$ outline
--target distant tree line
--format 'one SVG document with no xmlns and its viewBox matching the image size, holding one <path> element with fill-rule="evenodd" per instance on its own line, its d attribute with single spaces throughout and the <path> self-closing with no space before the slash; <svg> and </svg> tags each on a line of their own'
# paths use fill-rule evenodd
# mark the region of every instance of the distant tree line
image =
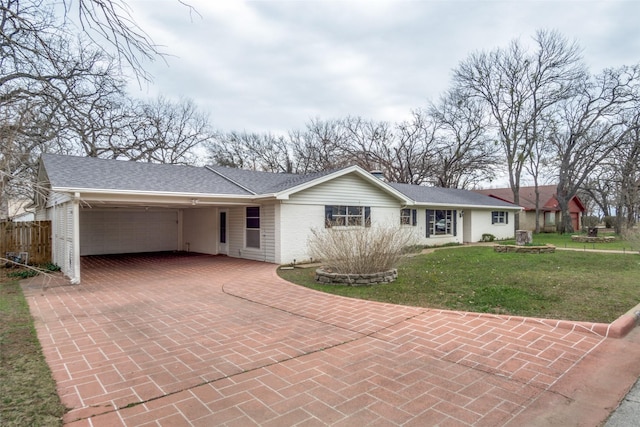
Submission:
<svg viewBox="0 0 640 427">
<path fill-rule="evenodd" d="M 359 117 L 313 118 L 302 128 L 283 134 L 217 131 L 193 102 L 187 99 L 171 100 L 161 97 L 147 102 L 128 97 L 123 69 L 132 69 L 139 80 L 148 78 L 142 62 L 162 57 L 162 53 L 138 26 L 123 0 L 62 1 L 62 8 L 52 0 L 0 0 L 0 187 L 1 207 L 11 198 L 32 196 L 37 157 L 43 152 L 49 152 L 162 163 L 195 164 L 206 161 L 226 166 L 286 173 L 308 173 L 355 164 L 369 170 L 381 170 L 388 181 L 456 188 L 472 189 L 506 175 L 517 204 L 522 181 L 557 184 L 557 196 L 565 221 L 558 227 L 561 232 L 573 231 L 567 205 L 575 194 L 606 215 L 616 215 L 618 231 L 635 224 L 640 204 L 640 152 L 639 125 L 640 103 L 640 68 L 637 64 L 591 74 L 582 60 L 580 47 L 554 31 L 538 31 L 528 44 L 516 39 L 504 47 L 468 55 L 453 72 L 450 88 L 437 100 L 414 110 L 406 121 L 393 123 Z M 80 21 L 74 23 L 67 15 L 73 11 Z"/>
</svg>

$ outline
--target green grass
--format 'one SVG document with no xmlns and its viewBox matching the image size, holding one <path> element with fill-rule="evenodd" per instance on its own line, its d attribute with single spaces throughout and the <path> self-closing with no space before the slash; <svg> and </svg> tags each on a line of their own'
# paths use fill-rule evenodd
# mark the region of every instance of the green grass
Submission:
<svg viewBox="0 0 640 427">
<path fill-rule="evenodd" d="M 400 267 L 398 280 L 394 283 L 362 287 L 353 287 L 317 284 L 314 280 L 314 269 L 279 270 L 280 276 L 289 281 L 318 290 L 350 297 L 407 305 L 465 311 L 494 313 L 571 320 L 609 323 L 628 311 L 640 302 L 640 255 L 631 255 L 566 251 L 558 251 L 550 254 L 495 253 L 491 247 L 462 247 L 437 250 L 431 254 L 421 255 L 406 259 Z"/>
<path fill-rule="evenodd" d="M 571 240 L 571 234 L 545 233 L 533 234 L 533 244 L 540 245 L 551 244 L 559 248 L 591 249 L 604 250 L 615 250 L 637 252 L 640 248 L 634 246 L 628 241 L 624 240 L 612 233 L 601 233 L 600 236 L 613 236 L 617 238 L 614 242 L 608 243 L 585 243 L 575 242 Z M 515 244 L 515 240 L 511 240 L 505 241 L 493 242 L 496 243 Z M 586 234 L 584 233 L 572 233 L 575 234 Z"/>
<path fill-rule="evenodd" d="M 43 356 L 26 300 L 17 281 L 0 277 L 0 426 L 61 426 L 65 408 L 61 403 L 49 368 Z"/>
</svg>

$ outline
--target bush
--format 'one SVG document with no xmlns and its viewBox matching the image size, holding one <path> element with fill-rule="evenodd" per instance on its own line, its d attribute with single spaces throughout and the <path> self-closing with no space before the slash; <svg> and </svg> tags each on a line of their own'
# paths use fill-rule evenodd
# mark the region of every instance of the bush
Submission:
<svg viewBox="0 0 640 427">
<path fill-rule="evenodd" d="M 623 239 L 628 242 L 633 250 L 640 251 L 640 229 L 634 226 L 634 228 L 623 230 Z"/>
<path fill-rule="evenodd" d="M 396 267 L 408 247 L 416 245 L 416 239 L 410 231 L 397 226 L 383 227 L 377 227 L 312 229 L 312 235 L 309 240 L 310 255 L 315 259 L 321 260 L 325 268 L 337 273 L 346 274 L 368 274 L 387 271 Z"/>
<path fill-rule="evenodd" d="M 616 221 L 616 217 L 614 216 L 605 216 L 603 219 L 606 228 L 614 228 Z"/>
<path fill-rule="evenodd" d="M 487 233 L 483 233 L 485 234 L 482 234 L 481 242 L 492 242 L 495 240 L 495 236 L 493 234 Z"/>
<path fill-rule="evenodd" d="M 582 217 L 583 226 L 587 228 L 591 228 L 595 227 L 599 224 L 600 220 L 599 217 L 591 215 L 586 215 Z"/>
</svg>

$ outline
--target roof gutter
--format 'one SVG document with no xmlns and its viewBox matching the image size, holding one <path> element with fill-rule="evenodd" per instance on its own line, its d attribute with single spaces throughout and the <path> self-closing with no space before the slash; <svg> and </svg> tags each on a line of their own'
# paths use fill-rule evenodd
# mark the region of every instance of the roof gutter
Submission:
<svg viewBox="0 0 640 427">
<path fill-rule="evenodd" d="M 524 209 L 520 206 L 514 205 L 513 207 L 505 206 L 484 205 L 466 204 L 437 203 L 425 202 L 415 202 L 414 206 L 421 207 L 442 207 L 465 208 L 478 208 L 506 210 L 520 211 Z"/>
<path fill-rule="evenodd" d="M 76 193 L 83 194 L 112 195 L 132 196 L 136 195 L 147 196 L 170 197 L 205 198 L 228 198 L 245 200 L 243 199 L 251 200 L 255 199 L 255 194 L 244 195 L 224 194 L 200 193 L 167 192 L 153 191 L 123 190 L 102 189 L 80 188 L 52 187 L 51 191 L 58 192 L 62 192 L 74 194 Z"/>
</svg>

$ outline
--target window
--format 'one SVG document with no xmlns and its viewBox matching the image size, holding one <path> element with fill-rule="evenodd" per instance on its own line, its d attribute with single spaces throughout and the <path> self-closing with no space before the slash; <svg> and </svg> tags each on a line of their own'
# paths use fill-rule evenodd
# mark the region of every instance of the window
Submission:
<svg viewBox="0 0 640 427">
<path fill-rule="evenodd" d="M 544 222 L 545 226 L 555 226 L 556 224 L 556 213 L 554 212 L 545 212 L 544 215 Z"/>
<path fill-rule="evenodd" d="M 328 228 L 335 226 L 363 226 L 370 227 L 370 207 L 333 205 L 325 206 L 325 227 Z"/>
<path fill-rule="evenodd" d="M 260 249 L 260 207 L 246 207 L 246 247 Z"/>
<path fill-rule="evenodd" d="M 226 212 L 220 212 L 219 215 L 219 242 L 222 243 L 226 243 Z"/>
<path fill-rule="evenodd" d="M 426 237 L 451 235 L 455 237 L 457 233 L 456 214 L 456 210 L 426 210 Z"/>
<path fill-rule="evenodd" d="M 400 214 L 400 221 L 401 225 L 409 225 L 416 226 L 417 224 L 417 211 L 416 209 L 412 209 L 404 208 L 406 209 L 401 209 Z"/>
<path fill-rule="evenodd" d="M 506 211 L 492 211 L 491 216 L 492 214 L 492 219 L 491 223 L 494 224 L 508 224 L 508 212 Z"/>
</svg>

